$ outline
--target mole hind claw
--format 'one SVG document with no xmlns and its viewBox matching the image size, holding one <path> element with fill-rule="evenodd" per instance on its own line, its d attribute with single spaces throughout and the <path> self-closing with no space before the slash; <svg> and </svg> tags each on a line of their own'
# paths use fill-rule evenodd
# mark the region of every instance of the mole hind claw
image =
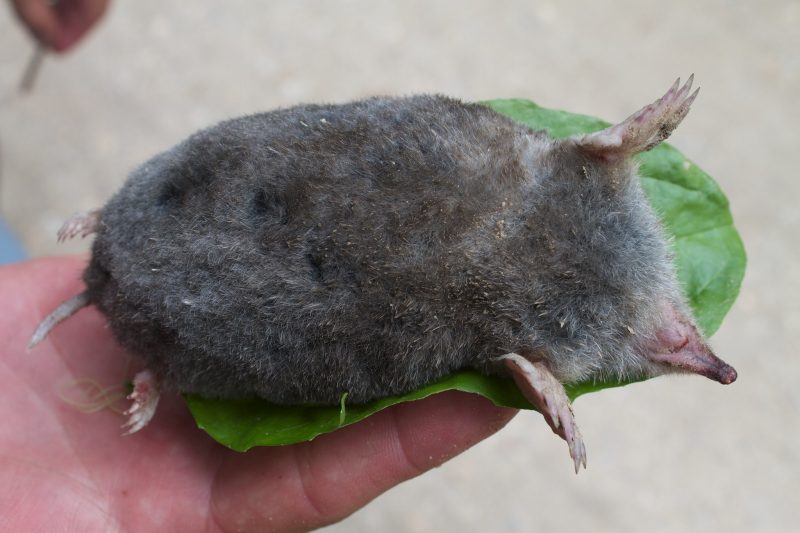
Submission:
<svg viewBox="0 0 800 533">
<path fill-rule="evenodd" d="M 570 454 L 574 462 L 576 475 L 581 465 L 586 469 L 586 449 L 579 429 L 575 421 L 570 401 L 563 386 L 552 374 L 544 362 L 532 362 L 526 358 L 516 353 L 509 353 L 498 358 L 509 369 L 514 380 L 521 392 L 542 414 L 554 432 L 567 442 Z"/>
<path fill-rule="evenodd" d="M 96 232 L 99 221 L 99 209 L 86 212 L 73 214 L 70 218 L 66 220 L 58 231 L 56 240 L 60 243 L 79 235 L 82 238 Z"/>
<path fill-rule="evenodd" d="M 133 391 L 127 398 L 133 401 L 131 407 L 123 413 L 129 417 L 127 421 L 122 427 L 127 429 L 124 435 L 130 435 L 144 428 L 154 416 L 160 395 L 157 379 L 153 373 L 149 370 L 145 370 L 136 374 L 133 381 Z"/>
</svg>

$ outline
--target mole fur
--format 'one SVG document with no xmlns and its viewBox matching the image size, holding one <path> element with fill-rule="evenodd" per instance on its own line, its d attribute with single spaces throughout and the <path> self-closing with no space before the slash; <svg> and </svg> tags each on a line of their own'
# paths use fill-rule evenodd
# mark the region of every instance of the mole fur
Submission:
<svg viewBox="0 0 800 533">
<path fill-rule="evenodd" d="M 667 303 L 690 316 L 677 284 L 664 234 L 641 189 L 635 164 L 628 158 L 609 162 L 590 155 L 572 138 L 560 140 L 518 124 L 483 106 L 436 95 L 402 98 L 373 98 L 341 105 L 306 105 L 229 120 L 200 132 L 141 166 L 101 211 L 90 263 L 84 275 L 90 299 L 108 318 L 117 340 L 141 357 L 166 388 L 211 397 L 260 397 L 281 404 L 336 404 L 345 391 L 353 403 L 405 393 L 464 368 L 500 373 L 494 358 L 513 351 L 539 354 L 560 382 L 643 377 L 666 371 L 639 355 L 641 345 L 654 337 Z"/>
</svg>

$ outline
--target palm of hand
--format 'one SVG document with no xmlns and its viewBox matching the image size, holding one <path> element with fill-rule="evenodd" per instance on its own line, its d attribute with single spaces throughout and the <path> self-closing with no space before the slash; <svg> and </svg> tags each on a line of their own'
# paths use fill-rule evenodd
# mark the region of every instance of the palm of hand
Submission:
<svg viewBox="0 0 800 533">
<path fill-rule="evenodd" d="M 0 378 L 3 400 L 0 406 L 0 467 L 4 480 L 0 487 L 0 527 L 16 531 L 51 529 L 54 523 L 66 529 L 85 531 L 123 529 L 136 531 L 269 530 L 281 531 L 306 530 L 340 520 L 395 484 L 438 465 L 499 429 L 513 416 L 514 411 L 494 407 L 484 398 L 460 393 L 445 393 L 424 400 L 392 407 L 361 422 L 301 445 L 255 449 L 242 455 L 218 445 L 197 429 L 179 397 L 165 392 L 152 423 L 136 435 L 121 437 L 123 417 L 107 409 L 87 416 L 65 402 L 57 394 L 58 384 L 71 378 L 89 377 L 108 385 L 122 382 L 129 355 L 114 342 L 102 316 L 93 307 L 82 311 L 57 328 L 30 353 L 25 347 L 39 320 L 63 300 L 81 290 L 80 273 L 85 261 L 80 258 L 53 258 L 0 268 L 0 294 L 4 294 L 5 308 L 0 324 L 3 350 Z"/>
</svg>

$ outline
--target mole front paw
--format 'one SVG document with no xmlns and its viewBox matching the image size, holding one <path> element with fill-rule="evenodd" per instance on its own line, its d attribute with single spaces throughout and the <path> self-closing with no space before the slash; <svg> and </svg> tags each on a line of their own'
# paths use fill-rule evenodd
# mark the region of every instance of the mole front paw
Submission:
<svg viewBox="0 0 800 533">
<path fill-rule="evenodd" d="M 160 395 L 157 381 L 153 373 L 147 369 L 135 375 L 133 383 L 133 391 L 127 398 L 133 401 L 132 405 L 124 414 L 129 417 L 128 420 L 122 427 L 127 429 L 124 435 L 130 435 L 144 428 L 154 416 Z"/>
<path fill-rule="evenodd" d="M 97 227 L 99 223 L 99 209 L 87 212 L 74 214 L 62 225 L 57 234 L 57 239 L 59 243 L 70 239 L 79 236 L 83 238 L 97 231 Z"/>
</svg>

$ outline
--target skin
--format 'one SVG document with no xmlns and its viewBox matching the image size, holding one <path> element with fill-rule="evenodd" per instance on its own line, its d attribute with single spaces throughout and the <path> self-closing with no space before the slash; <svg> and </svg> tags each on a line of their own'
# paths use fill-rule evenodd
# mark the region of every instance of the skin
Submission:
<svg viewBox="0 0 800 533">
<path fill-rule="evenodd" d="M 109 0 L 60 0 L 56 2 L 49 0 L 10 0 L 12 5 L 19 19 L 39 42 L 50 49 L 57 52 L 64 52 L 77 43 L 100 19 L 107 9 Z"/>
<path fill-rule="evenodd" d="M 479 396 L 452 392 L 389 408 L 361 422 L 299 445 L 255 449 L 245 454 L 235 453 L 215 443 L 194 425 L 185 406 L 175 394 L 165 393 L 152 424 L 133 436 L 121 437 L 122 416 L 107 409 L 88 415 L 65 403 L 57 394 L 58 386 L 76 377 L 90 377 L 105 385 L 119 384 L 139 369 L 112 338 L 103 318 L 94 308 L 86 308 L 55 329 L 39 346 L 27 353 L 27 340 L 41 318 L 59 302 L 83 289 L 79 277 L 87 258 L 62 257 L 30 261 L 0 268 L 0 293 L 4 295 L 4 311 L 0 319 L 2 342 L 0 425 L 0 529 L 15 531 L 49 530 L 56 524 L 68 530 L 193 531 L 301 531 L 340 521 L 392 486 L 439 465 L 505 426 L 516 411 L 498 408 Z"/>
</svg>

